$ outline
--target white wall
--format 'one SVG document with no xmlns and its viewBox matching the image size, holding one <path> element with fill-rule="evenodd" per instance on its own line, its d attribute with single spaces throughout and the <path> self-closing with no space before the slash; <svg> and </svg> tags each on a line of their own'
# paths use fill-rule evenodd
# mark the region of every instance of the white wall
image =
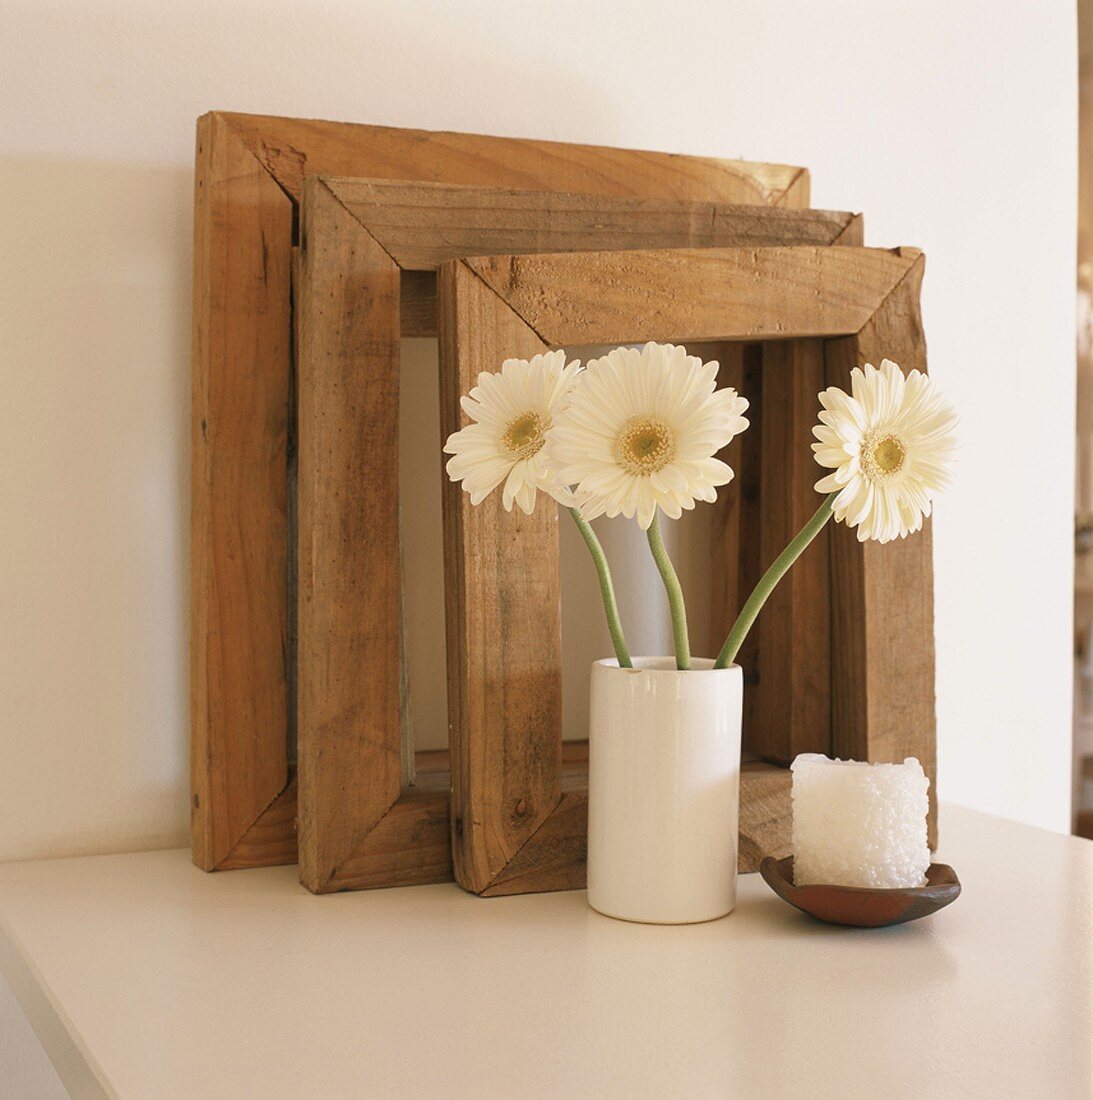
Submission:
<svg viewBox="0 0 1093 1100">
<path fill-rule="evenodd" d="M 0 516 L 0 825 L 0 859 L 186 842 L 186 594 L 190 199 L 194 118 L 212 108 L 491 132 L 790 162 L 813 169 L 814 205 L 865 210 L 869 243 L 921 245 L 929 255 L 925 307 L 933 373 L 963 411 L 964 449 L 957 486 L 941 505 L 936 526 L 941 796 L 1053 828 L 1067 827 L 1070 647 L 1075 127 L 1074 4 L 979 0 L 625 3 L 404 0 L 397 4 L 132 0 L 0 0 L 0 237 L 5 245 L 0 281 Z"/>
</svg>

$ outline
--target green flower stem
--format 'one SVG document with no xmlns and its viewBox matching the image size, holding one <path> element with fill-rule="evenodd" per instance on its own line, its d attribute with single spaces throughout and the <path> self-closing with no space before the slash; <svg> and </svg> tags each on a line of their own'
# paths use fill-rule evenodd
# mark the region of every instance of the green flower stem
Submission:
<svg viewBox="0 0 1093 1100">
<path fill-rule="evenodd" d="M 677 575 L 664 545 L 659 524 L 659 509 L 657 509 L 647 533 L 648 541 L 652 554 L 665 586 L 670 606 L 677 667 L 680 670 L 689 670 L 691 666 L 690 653 L 684 597 Z"/>
<path fill-rule="evenodd" d="M 747 634 L 772 591 L 833 515 L 832 506 L 837 492 L 829 495 L 814 514 L 771 565 L 753 590 L 735 622 L 714 664 L 714 668 L 723 669 L 734 661 Z"/>
<path fill-rule="evenodd" d="M 582 517 L 578 508 L 572 507 L 569 511 L 592 556 L 599 581 L 608 627 L 616 657 L 621 668 L 633 668 L 632 663 L 625 639 L 619 615 L 609 567 L 601 543 L 589 523 Z"/>
</svg>

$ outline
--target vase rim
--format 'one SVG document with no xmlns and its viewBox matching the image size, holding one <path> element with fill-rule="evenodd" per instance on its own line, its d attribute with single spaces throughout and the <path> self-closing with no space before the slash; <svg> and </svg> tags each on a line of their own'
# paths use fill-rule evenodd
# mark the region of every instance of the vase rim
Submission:
<svg viewBox="0 0 1093 1100">
<path fill-rule="evenodd" d="M 711 672 L 723 674 L 735 674 L 741 672 L 741 666 L 734 663 L 722 669 L 714 669 L 715 658 L 692 657 L 692 670 L 681 670 L 676 667 L 676 660 L 674 656 L 636 656 L 631 658 L 634 667 L 629 669 L 620 668 L 617 658 L 606 658 L 595 660 L 594 665 L 630 674 L 642 672 L 657 674 L 685 674 L 689 672 Z"/>
</svg>

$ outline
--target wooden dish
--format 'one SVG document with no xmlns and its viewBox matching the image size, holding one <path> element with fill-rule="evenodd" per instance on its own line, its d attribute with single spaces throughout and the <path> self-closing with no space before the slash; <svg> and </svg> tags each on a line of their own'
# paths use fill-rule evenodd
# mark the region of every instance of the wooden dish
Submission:
<svg viewBox="0 0 1093 1100">
<path fill-rule="evenodd" d="M 794 859 L 790 857 L 779 860 L 767 856 L 760 865 L 760 872 L 764 880 L 779 897 L 807 914 L 829 923 L 865 927 L 883 927 L 915 920 L 933 913 L 953 902 L 961 893 L 961 883 L 950 865 L 933 863 L 927 870 L 927 886 L 912 888 L 864 888 L 822 884 L 795 886 L 793 878 Z"/>
</svg>

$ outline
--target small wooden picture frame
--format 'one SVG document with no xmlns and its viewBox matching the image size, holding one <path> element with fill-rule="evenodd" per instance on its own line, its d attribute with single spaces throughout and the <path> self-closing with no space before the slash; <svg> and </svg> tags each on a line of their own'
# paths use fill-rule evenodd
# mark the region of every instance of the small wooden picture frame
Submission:
<svg viewBox="0 0 1093 1100">
<path fill-rule="evenodd" d="M 219 112 L 198 120 L 195 193 L 192 419 L 190 684 L 193 860 L 206 871 L 294 862 L 297 852 L 293 709 L 295 573 L 290 550 L 291 473 L 296 444 L 292 410 L 293 342 L 290 272 L 304 178 L 316 174 L 426 181 L 698 203 L 743 203 L 774 207 L 808 207 L 809 176 L 802 168 L 517 139 Z M 416 298 L 428 300 L 428 277 Z"/>
<path fill-rule="evenodd" d="M 452 432 L 465 424 L 458 397 L 507 356 L 526 358 L 555 347 L 643 342 L 761 342 L 766 361 L 759 437 L 778 426 L 777 453 L 789 456 L 778 487 L 765 477 L 762 494 L 772 493 L 774 517 L 760 547 L 765 555 L 818 506 L 809 446 L 818 405 L 815 396 L 824 383 L 847 385 L 850 368 L 889 356 L 906 370 L 926 368 L 919 305 L 923 255 L 915 249 L 789 247 L 621 252 L 471 258 L 443 264 L 438 281 L 443 431 Z M 453 854 L 456 878 L 468 891 L 488 895 L 582 887 L 588 795 L 561 784 L 560 672 L 561 656 L 557 505 L 544 495 L 531 516 L 504 512 L 496 494 L 474 508 L 458 485 L 448 484 L 444 493 Z M 841 755 L 874 762 L 918 756 L 931 779 L 931 837 L 934 833 L 935 724 L 931 528 L 887 546 L 857 542 L 853 531 L 834 525 L 797 584 L 791 581 L 773 607 L 777 630 L 790 630 L 791 642 L 765 677 L 792 698 L 798 666 L 814 660 L 821 671 L 827 744 Z M 788 772 L 769 763 L 744 769 L 741 802 L 742 834 L 756 823 L 776 834 L 788 828 Z M 739 557 L 740 534 L 728 524 L 714 544 L 714 571 Z M 817 612 L 807 601 L 830 574 L 831 590 Z M 741 865 L 755 856 L 741 836 Z"/>
<path fill-rule="evenodd" d="M 433 882 L 452 878 L 447 771 L 432 752 L 412 787 L 405 782 L 399 715 L 400 691 L 398 442 L 400 335 L 435 331 L 435 270 L 450 258 L 504 249 L 513 253 L 641 248 L 649 244 L 685 246 L 859 243 L 861 218 L 840 212 L 764 210 L 752 207 L 384 181 L 310 177 L 304 186 L 296 299 L 298 396 L 297 407 L 297 709 L 300 880 L 316 892 Z M 441 476 L 441 439 L 436 440 L 437 476 Z"/>
</svg>

